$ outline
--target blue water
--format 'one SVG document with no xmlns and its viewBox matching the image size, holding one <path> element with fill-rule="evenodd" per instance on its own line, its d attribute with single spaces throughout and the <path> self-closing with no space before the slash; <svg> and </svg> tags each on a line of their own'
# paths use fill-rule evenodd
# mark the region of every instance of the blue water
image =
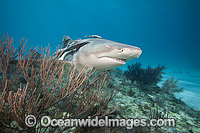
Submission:
<svg viewBox="0 0 200 133">
<path fill-rule="evenodd" d="M 185 77 L 184 73 L 190 73 L 194 75 L 200 70 L 200 63 L 199 59 L 200 55 L 200 0 L 100 0 L 45 0 L 5 0 L 7 1 L 0 0 L 0 35 L 7 33 L 15 38 L 15 44 L 17 45 L 19 39 L 23 37 L 28 40 L 28 47 L 45 46 L 49 43 L 52 49 L 55 49 L 62 40 L 63 35 L 68 35 L 73 39 L 82 38 L 86 35 L 97 34 L 107 39 L 140 47 L 143 51 L 142 55 L 137 59 L 127 62 L 130 64 L 140 60 L 145 65 L 150 64 L 154 66 L 161 63 L 167 64 L 168 69 L 178 71 L 181 69 L 183 75 L 178 78 Z M 195 79 L 188 77 L 190 79 L 194 79 L 189 82 L 198 81 L 200 78 L 198 74 Z M 200 94 L 200 86 L 197 90 L 195 87 L 195 94 Z M 192 92 L 192 87 L 187 88 Z"/>
</svg>

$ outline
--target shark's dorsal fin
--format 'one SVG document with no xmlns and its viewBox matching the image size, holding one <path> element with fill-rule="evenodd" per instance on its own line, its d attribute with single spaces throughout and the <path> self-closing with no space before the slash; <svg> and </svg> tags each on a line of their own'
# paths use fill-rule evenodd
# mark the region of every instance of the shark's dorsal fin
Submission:
<svg viewBox="0 0 200 133">
<path fill-rule="evenodd" d="M 74 42 L 73 41 L 69 36 L 65 36 L 64 34 L 63 39 L 63 43 L 62 41 L 63 45 L 63 48 L 68 47 L 69 47 L 70 43 Z"/>
<path fill-rule="evenodd" d="M 85 40 L 80 39 L 77 39 L 73 41 L 70 37 L 66 36 L 64 36 L 63 39 L 63 47 L 62 49 L 58 49 L 58 51 L 57 52 L 53 54 L 53 59 L 63 60 L 66 61 L 70 61 L 72 60 L 71 56 L 72 57 L 74 53 L 76 53 L 79 49 L 81 47 L 89 43 L 88 39 L 83 39 Z"/>
</svg>

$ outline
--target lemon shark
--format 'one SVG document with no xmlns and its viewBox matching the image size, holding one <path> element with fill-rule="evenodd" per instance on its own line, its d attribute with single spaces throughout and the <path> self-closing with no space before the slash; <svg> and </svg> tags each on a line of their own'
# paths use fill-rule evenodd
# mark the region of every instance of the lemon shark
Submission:
<svg viewBox="0 0 200 133">
<path fill-rule="evenodd" d="M 76 65 L 80 68 L 84 66 L 85 66 L 89 69 L 91 69 L 95 68 L 98 70 L 107 70 L 125 65 L 127 61 L 137 58 L 141 55 L 142 51 L 139 47 L 128 45 L 105 39 L 102 39 L 102 37 L 95 35 L 91 35 L 93 36 L 86 36 L 91 38 L 86 39 L 78 39 L 73 41 L 70 37 L 66 36 L 64 36 L 63 41 L 63 48 L 58 50 L 53 56 L 57 59 L 61 61 L 63 61 L 72 65 Z"/>
</svg>

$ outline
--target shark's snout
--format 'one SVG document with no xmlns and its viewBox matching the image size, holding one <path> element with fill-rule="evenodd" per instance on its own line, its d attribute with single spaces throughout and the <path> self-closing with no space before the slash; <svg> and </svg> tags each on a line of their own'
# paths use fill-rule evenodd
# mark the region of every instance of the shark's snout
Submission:
<svg viewBox="0 0 200 133">
<path fill-rule="evenodd" d="M 139 47 L 135 47 L 133 50 L 137 53 L 136 56 L 138 59 L 139 57 L 142 53 L 142 51 Z"/>
<path fill-rule="evenodd" d="M 123 48 L 120 50 L 122 51 L 121 56 L 123 59 L 130 60 L 136 58 L 137 58 L 141 55 L 142 51 L 139 47 L 131 46 Z"/>
</svg>

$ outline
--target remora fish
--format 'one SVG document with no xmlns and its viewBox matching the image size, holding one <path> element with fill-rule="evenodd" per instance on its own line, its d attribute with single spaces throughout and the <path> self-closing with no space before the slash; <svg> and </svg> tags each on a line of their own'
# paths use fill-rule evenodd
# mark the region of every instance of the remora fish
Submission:
<svg viewBox="0 0 200 133">
<path fill-rule="evenodd" d="M 56 53 L 52 56 L 55 56 L 58 60 L 66 62 L 74 65 L 78 65 L 80 67 L 85 66 L 90 69 L 95 68 L 98 70 L 106 70 L 118 67 L 126 64 L 127 61 L 132 59 L 137 58 L 141 55 L 142 51 L 139 47 L 137 47 L 120 43 L 105 39 L 103 39 L 99 36 L 95 37 L 95 35 L 92 35 L 92 38 L 86 39 L 78 39 L 74 41 L 70 40 L 72 39 L 67 36 L 64 36 L 63 46 L 66 46 L 62 49 L 59 49 L 59 52 Z"/>
</svg>

